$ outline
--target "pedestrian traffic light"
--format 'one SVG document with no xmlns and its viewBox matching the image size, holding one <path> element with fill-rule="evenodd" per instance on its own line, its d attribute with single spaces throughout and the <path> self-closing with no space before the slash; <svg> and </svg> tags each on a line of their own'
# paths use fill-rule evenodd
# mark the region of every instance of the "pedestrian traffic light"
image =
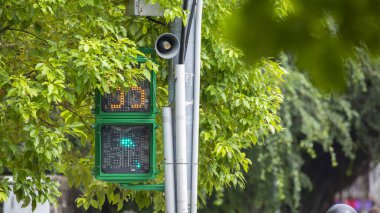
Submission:
<svg viewBox="0 0 380 213">
<path fill-rule="evenodd" d="M 154 72 L 151 72 L 151 79 L 140 79 L 135 82 L 138 84 L 125 88 L 118 87 L 110 93 L 102 94 L 97 90 L 95 97 L 95 115 L 96 119 L 95 128 L 95 177 L 100 180 L 120 183 L 124 183 L 154 179 L 156 172 L 156 136 L 155 134 L 157 126 L 155 119 L 157 113 L 156 104 L 156 77 Z M 142 63 L 146 61 L 146 58 L 138 57 L 138 62 Z"/>
<path fill-rule="evenodd" d="M 156 171 L 156 139 L 155 130 L 157 125 L 153 119 L 98 119 L 95 127 L 96 131 L 96 154 L 95 152 L 96 168 L 95 175 L 97 179 L 102 180 L 120 183 L 125 183 L 135 181 L 142 181 L 152 179 L 155 177 Z"/>
</svg>

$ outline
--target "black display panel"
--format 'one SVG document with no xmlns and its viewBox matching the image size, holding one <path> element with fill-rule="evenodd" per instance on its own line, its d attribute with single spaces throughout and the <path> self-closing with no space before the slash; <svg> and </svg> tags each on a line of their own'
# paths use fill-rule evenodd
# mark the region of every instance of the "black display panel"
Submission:
<svg viewBox="0 0 380 213">
<path fill-rule="evenodd" d="M 149 173 L 150 165 L 150 145 L 152 130 L 152 125 L 102 125 L 101 128 L 101 167 L 103 173 L 119 173 L 140 174 Z"/>
<path fill-rule="evenodd" d="M 150 81 L 146 80 L 138 81 L 137 86 L 130 87 L 127 91 L 121 88 L 119 88 L 115 91 L 103 95 L 101 100 L 102 110 L 104 112 L 140 112 L 144 113 L 150 111 Z"/>
</svg>

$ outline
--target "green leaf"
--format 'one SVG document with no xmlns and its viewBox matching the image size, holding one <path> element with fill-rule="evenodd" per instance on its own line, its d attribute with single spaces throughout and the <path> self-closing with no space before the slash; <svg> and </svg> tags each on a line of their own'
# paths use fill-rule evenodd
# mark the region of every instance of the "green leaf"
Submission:
<svg viewBox="0 0 380 213">
<path fill-rule="evenodd" d="M 23 203 L 21 207 L 23 208 L 27 207 L 30 203 L 30 197 L 28 196 L 26 196 L 23 201 Z"/>
<path fill-rule="evenodd" d="M 0 191 L 0 202 L 5 202 L 8 198 L 7 194 L 4 192 Z"/>
<path fill-rule="evenodd" d="M 220 93 L 221 96 L 224 102 L 227 102 L 227 98 L 225 93 Z"/>
<path fill-rule="evenodd" d="M 105 201 L 105 193 L 102 191 L 101 191 L 97 193 L 98 203 L 99 201 L 99 206 L 103 206 L 103 205 Z"/>
<path fill-rule="evenodd" d="M 54 90 L 54 85 L 53 84 L 49 84 L 48 87 L 48 95 L 52 95 L 52 94 Z"/>
<path fill-rule="evenodd" d="M 146 79 L 150 81 L 151 79 L 151 72 L 148 70 L 144 69 L 143 72 L 143 74 L 145 78 Z"/>
<path fill-rule="evenodd" d="M 119 203 L 117 205 L 117 211 L 120 211 L 122 209 L 123 205 L 123 201 L 119 201 Z"/>
<path fill-rule="evenodd" d="M 34 211 L 36 209 L 37 205 L 37 201 L 34 199 L 32 199 L 32 211 Z"/>
<path fill-rule="evenodd" d="M 91 200 L 91 202 L 90 202 L 92 207 L 97 208 L 99 208 L 99 203 L 95 200 Z"/>
<path fill-rule="evenodd" d="M 79 122 L 73 122 L 75 123 L 71 123 L 70 126 L 72 128 L 76 128 L 84 126 L 84 124 Z"/>
<path fill-rule="evenodd" d="M 89 46 L 88 44 L 84 44 L 83 49 L 85 52 L 88 52 L 90 47 Z"/>
<path fill-rule="evenodd" d="M 117 7 L 121 10 L 125 10 L 126 8 L 126 6 L 124 5 L 118 5 Z"/>
</svg>

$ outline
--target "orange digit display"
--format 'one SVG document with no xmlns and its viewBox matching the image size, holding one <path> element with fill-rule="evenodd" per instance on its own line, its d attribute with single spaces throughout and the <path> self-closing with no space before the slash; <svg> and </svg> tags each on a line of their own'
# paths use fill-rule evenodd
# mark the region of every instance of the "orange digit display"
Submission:
<svg viewBox="0 0 380 213">
<path fill-rule="evenodd" d="M 119 101 L 118 99 L 118 102 L 120 103 L 116 104 L 111 104 L 111 110 L 118 109 L 120 109 L 124 107 L 125 101 L 125 91 L 120 89 L 119 87 L 116 91 L 116 93 L 120 94 L 118 96 Z"/>
<path fill-rule="evenodd" d="M 143 81 L 138 81 L 136 85 L 126 88 L 120 87 L 110 93 L 104 94 L 101 98 L 101 106 L 103 112 L 139 112 L 143 113 L 151 111 L 151 105 L 150 82 L 147 80 L 141 80 Z"/>
<path fill-rule="evenodd" d="M 144 107 L 145 93 L 145 91 L 139 86 L 135 87 L 133 87 L 132 86 L 131 91 L 138 91 L 140 94 L 140 98 L 138 99 L 139 98 L 135 99 L 140 101 L 141 102 L 137 104 L 137 103 L 132 104 L 131 107 L 133 109 L 140 109 Z M 136 94 L 135 92 L 134 94 Z"/>
</svg>

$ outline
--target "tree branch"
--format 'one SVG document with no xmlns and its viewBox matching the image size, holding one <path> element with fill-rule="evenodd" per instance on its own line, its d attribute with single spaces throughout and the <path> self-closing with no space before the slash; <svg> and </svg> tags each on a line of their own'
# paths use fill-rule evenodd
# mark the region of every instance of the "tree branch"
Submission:
<svg viewBox="0 0 380 213">
<path fill-rule="evenodd" d="M 65 108 L 67 110 L 71 112 L 77 116 L 79 117 L 79 118 L 82 122 L 86 126 L 87 130 L 91 132 L 92 131 L 90 127 L 86 125 L 86 123 L 84 119 L 84 117 L 88 118 L 89 116 L 82 116 L 78 114 L 78 113 L 66 106 L 67 105 L 62 104 L 61 106 Z M 93 117 L 89 117 L 91 118 L 93 118 Z"/>
<path fill-rule="evenodd" d="M 8 26 L 7 26 L 1 29 L 0 30 L 0 34 L 9 29 L 11 28 Z"/>
<path fill-rule="evenodd" d="M 8 44 L 1 44 L 0 42 L 0 48 L 13 48 L 17 46 L 17 44 L 16 43 Z"/>
<path fill-rule="evenodd" d="M 7 30 L 16 31 L 25 33 L 31 35 L 40 40 L 45 41 L 43 42 L 48 43 L 47 40 L 44 39 L 36 35 L 35 34 L 28 31 L 23 30 L 19 29 L 11 28 L 8 28 L 4 30 Z M 0 32 L 1 34 L 1 30 Z"/>
<path fill-rule="evenodd" d="M 39 117 L 39 119 L 49 126 L 49 127 L 54 128 L 54 125 L 43 119 L 44 118 Z"/>
<path fill-rule="evenodd" d="M 165 24 L 165 23 L 158 20 L 152 18 L 148 16 L 149 17 L 146 17 L 148 20 L 158 24 L 166 26 L 168 24 Z"/>
</svg>

